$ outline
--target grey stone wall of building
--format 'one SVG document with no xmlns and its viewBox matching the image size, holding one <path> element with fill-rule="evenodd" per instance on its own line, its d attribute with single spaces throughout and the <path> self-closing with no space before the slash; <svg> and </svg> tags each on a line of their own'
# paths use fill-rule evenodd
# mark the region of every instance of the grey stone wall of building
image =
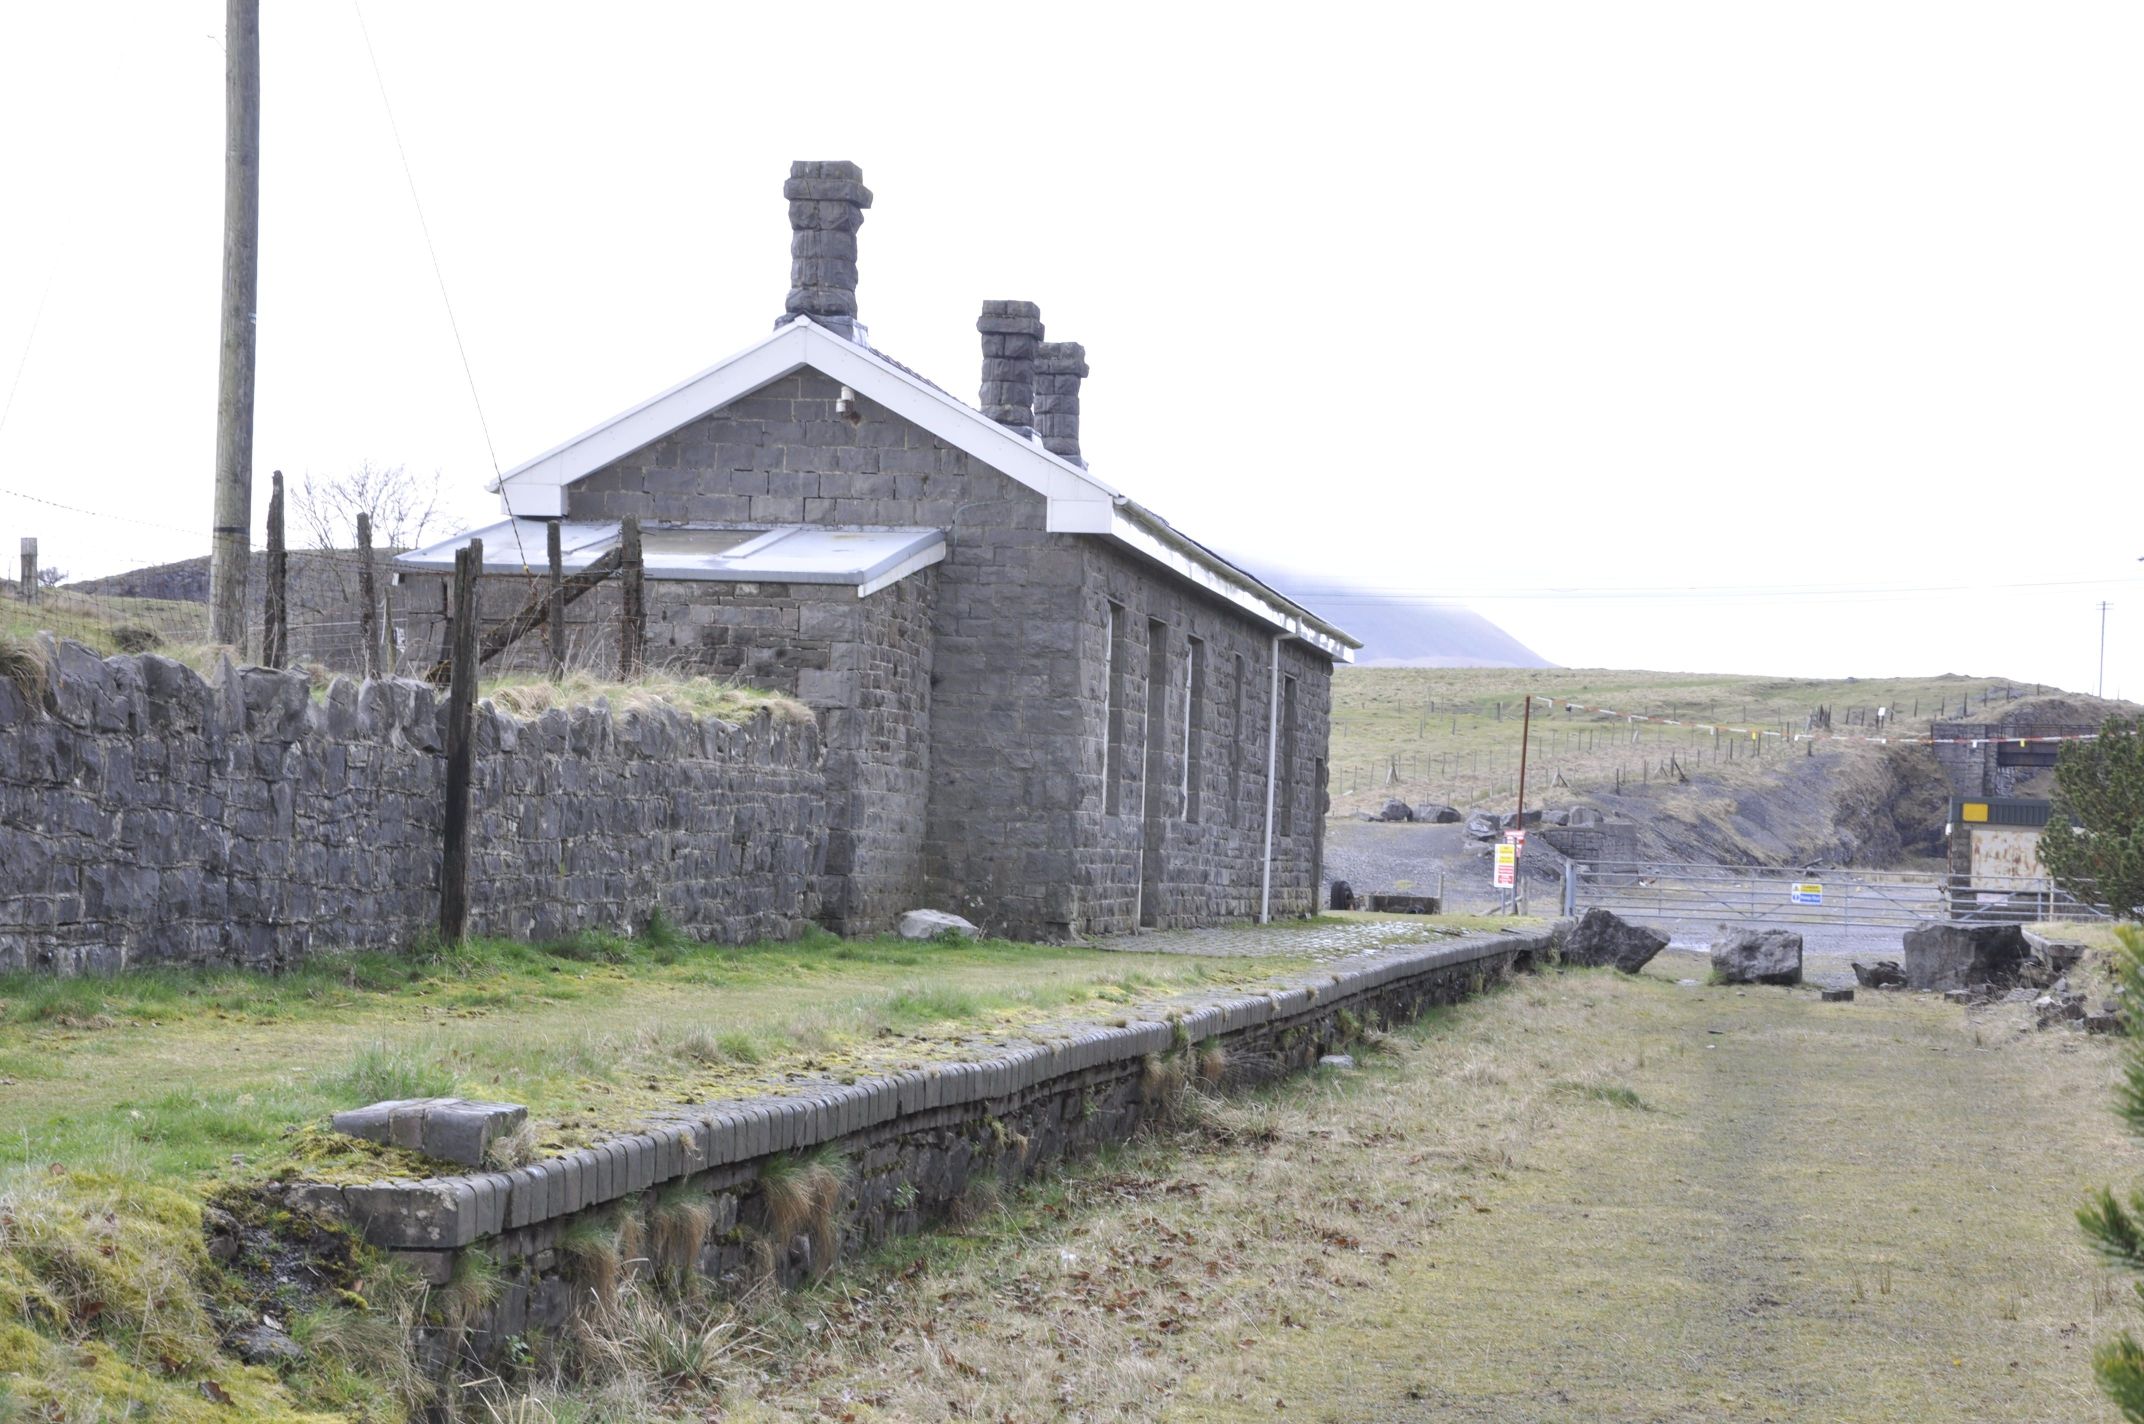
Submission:
<svg viewBox="0 0 2144 1424">
<path fill-rule="evenodd" d="M 946 528 L 949 548 L 929 590 L 930 659 L 922 698 L 896 694 L 878 709 L 853 774 L 837 758 L 840 740 L 829 721 L 830 774 L 869 788 L 877 777 L 900 784 L 898 794 L 867 791 L 848 820 L 879 826 L 924 804 L 920 860 L 924 898 L 1005 935 L 1045 938 L 1249 917 L 1259 909 L 1273 640 L 1264 626 L 1192 586 L 1089 537 L 1047 533 L 1043 497 L 869 401 L 856 424 L 834 417 L 837 384 L 810 369 L 785 377 L 570 486 L 568 517 L 751 523 L 795 522 Z M 1331 662 L 1302 644 L 1281 643 L 1282 676 L 1295 684 L 1293 750 L 1276 803 L 1272 912 L 1288 916 L 1313 912 L 1322 844 Z M 1204 643 L 1197 816 L 1181 779 L 1188 738 L 1183 716 L 1164 710 L 1161 761 L 1176 804 L 1148 818 L 1135 784 L 1145 769 L 1146 620 L 1162 622 L 1171 677 L 1188 673 L 1190 636 Z M 1109 612 L 1112 600 L 1127 610 L 1129 663 L 1117 669 L 1130 710 L 1114 719 L 1125 749 L 1118 811 L 1107 810 Z M 779 683 L 781 658 L 828 661 L 820 695 L 798 682 L 799 695 L 831 715 L 847 687 L 830 654 L 801 638 L 738 670 L 747 680 Z M 659 596 L 698 605 L 720 601 L 710 586 L 676 583 Z M 872 762 L 872 748 L 888 748 L 894 765 Z M 912 667 L 921 650 L 894 660 Z"/>
<path fill-rule="evenodd" d="M 1080 927 L 1088 933 L 1121 933 L 1140 927 L 1183 927 L 1257 915 L 1262 899 L 1268 750 L 1274 702 L 1275 642 L 1270 630 L 1188 584 L 1165 579 L 1111 547 L 1087 545 L 1081 638 L 1086 735 L 1081 759 L 1081 844 L 1096 851 L 1082 860 Z M 1274 755 L 1280 779 L 1275 788 L 1271 914 L 1288 917 L 1314 913 L 1322 852 L 1331 675 L 1329 658 L 1285 638 L 1277 645 L 1284 724 L 1288 683 L 1295 684 L 1293 737 L 1284 726 Z M 1153 631 L 1161 633 L 1166 695 L 1150 698 Z M 1113 655 L 1109 646 L 1112 617 L 1120 619 L 1122 647 Z M 1162 712 L 1158 728 L 1146 724 L 1150 705 Z M 1150 735 L 1160 740 L 1156 756 L 1147 758 Z"/>
<path fill-rule="evenodd" d="M 763 523 L 803 522 L 947 529 L 949 553 L 934 570 L 926 725 L 910 728 L 905 760 L 921 745 L 930 785 L 919 848 L 925 898 L 999 932 L 1028 937 L 1068 932 L 1079 918 L 1072 889 L 1079 724 L 1078 595 L 1085 563 L 1073 538 L 1047 534 L 1043 498 L 918 427 L 866 402 L 860 423 L 834 417 L 838 385 L 809 369 L 783 378 L 570 486 L 568 517 Z M 898 713 L 888 706 L 879 727 L 889 729 Z"/>
<path fill-rule="evenodd" d="M 40 702 L 0 679 L 0 969 L 107 970 L 148 963 L 216 963 L 275 970 L 322 949 L 406 946 L 436 923 L 444 780 L 442 700 L 421 682 L 334 680 L 317 700 L 304 674 L 231 668 L 213 682 L 162 656 L 100 658 L 87 647 L 43 640 L 50 675 Z M 813 919 L 828 817 L 824 756 L 815 724 L 766 712 L 738 726 L 657 708 L 615 716 L 600 706 L 518 720 L 480 707 L 472 804 L 472 931 L 535 938 L 640 927 L 657 908 L 693 935 L 728 941 L 792 937 Z"/>
</svg>

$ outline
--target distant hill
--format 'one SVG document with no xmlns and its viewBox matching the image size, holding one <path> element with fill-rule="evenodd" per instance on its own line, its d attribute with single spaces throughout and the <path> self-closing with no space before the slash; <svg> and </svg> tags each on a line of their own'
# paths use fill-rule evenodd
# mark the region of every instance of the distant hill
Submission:
<svg viewBox="0 0 2144 1424">
<path fill-rule="evenodd" d="M 1365 644 L 1356 659 L 1357 666 L 1441 668 L 1474 667 L 1507 668 L 1543 668 L 1555 666 L 1482 616 L 1462 607 L 1431 605 L 1342 576 L 1265 566 L 1228 555 L 1230 560 Z"/>
</svg>

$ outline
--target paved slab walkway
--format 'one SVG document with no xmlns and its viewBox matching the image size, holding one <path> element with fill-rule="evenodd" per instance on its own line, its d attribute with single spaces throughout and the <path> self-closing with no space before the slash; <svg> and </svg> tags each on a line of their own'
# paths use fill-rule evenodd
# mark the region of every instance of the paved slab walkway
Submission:
<svg viewBox="0 0 2144 1424">
<path fill-rule="evenodd" d="M 1481 934 L 1426 919 L 1397 918 L 1380 920 L 1318 921 L 1279 921 L 1265 926 L 1252 923 L 1183 930 L 1145 931 L 1135 935 L 1100 937 L 1089 942 L 1090 947 L 1115 951 L 1224 957 L 1307 956 L 1320 961 L 1343 958 L 1389 947 L 1445 942 Z"/>
</svg>

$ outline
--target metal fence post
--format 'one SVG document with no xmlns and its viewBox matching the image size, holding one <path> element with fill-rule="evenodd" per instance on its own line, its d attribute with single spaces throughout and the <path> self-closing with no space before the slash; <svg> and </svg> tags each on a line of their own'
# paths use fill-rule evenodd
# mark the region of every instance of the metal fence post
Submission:
<svg viewBox="0 0 2144 1424">
<path fill-rule="evenodd" d="M 1575 861 L 1566 860 L 1563 870 L 1562 916 L 1573 917 L 1576 913 L 1578 866 Z"/>
</svg>

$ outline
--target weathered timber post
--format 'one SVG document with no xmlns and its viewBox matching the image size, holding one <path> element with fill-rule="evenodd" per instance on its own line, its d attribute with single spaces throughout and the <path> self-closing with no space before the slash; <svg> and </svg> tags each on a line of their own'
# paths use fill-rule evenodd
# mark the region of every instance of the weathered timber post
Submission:
<svg viewBox="0 0 2144 1424">
<path fill-rule="evenodd" d="M 477 676 L 478 582 L 483 556 L 482 540 L 473 539 L 457 553 L 454 575 L 454 613 L 446 738 L 446 794 L 440 879 L 439 933 L 444 944 L 457 944 L 465 938 L 468 910 L 469 822 Z"/>
<path fill-rule="evenodd" d="M 362 606 L 361 619 L 361 635 L 363 642 L 363 671 L 368 678 L 380 676 L 382 669 L 380 623 L 372 544 L 372 532 L 370 514 L 361 510 L 356 516 L 356 532 L 359 556 L 360 597 Z"/>
<path fill-rule="evenodd" d="M 270 668 L 284 668 L 288 659 L 287 554 L 284 517 L 284 488 L 282 471 L 272 473 L 271 495 L 267 515 L 263 641 L 263 663 Z"/>
<path fill-rule="evenodd" d="M 21 593 L 25 602 L 37 602 L 38 584 L 38 541 L 36 537 L 25 536 L 21 539 L 20 548 L 21 563 L 20 567 Z"/>
<path fill-rule="evenodd" d="M 621 627 L 619 674 L 621 680 L 629 680 L 643 675 L 646 626 L 645 613 L 643 555 L 640 525 L 637 517 L 629 515 L 622 520 L 620 540 L 623 581 L 623 613 Z"/>
<path fill-rule="evenodd" d="M 565 606 L 562 559 L 561 520 L 549 520 L 547 524 L 547 557 L 549 576 L 548 632 L 552 679 L 563 679 L 566 651 Z"/>
<path fill-rule="evenodd" d="M 454 622 L 449 600 L 449 588 L 443 581 L 439 586 L 439 614 L 441 629 L 439 653 L 429 680 L 436 685 L 440 680 L 438 669 L 445 668 L 450 672 L 454 645 Z"/>
</svg>

